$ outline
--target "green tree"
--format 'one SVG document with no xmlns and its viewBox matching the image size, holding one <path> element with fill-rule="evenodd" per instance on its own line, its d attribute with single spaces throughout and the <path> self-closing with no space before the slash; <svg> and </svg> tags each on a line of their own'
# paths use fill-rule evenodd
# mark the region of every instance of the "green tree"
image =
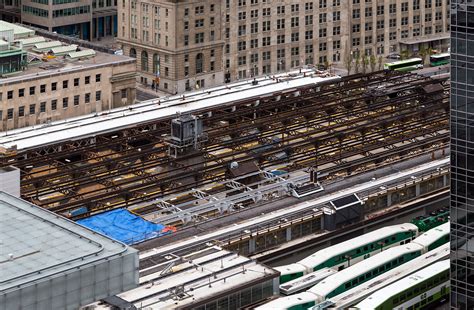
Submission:
<svg viewBox="0 0 474 310">
<path fill-rule="evenodd" d="M 327 70 L 331 69 L 330 68 L 330 65 L 327 59 L 324 61 L 324 66 L 326 69 Z"/>
<path fill-rule="evenodd" d="M 345 57 L 344 62 L 345 66 L 348 72 L 348 75 L 350 75 L 352 67 L 353 62 L 352 59 L 351 55 L 349 54 Z"/>
<path fill-rule="evenodd" d="M 359 54 L 356 54 L 355 61 L 355 72 L 356 74 L 359 73 L 360 65 L 361 65 L 360 58 Z"/>
<path fill-rule="evenodd" d="M 369 61 L 370 63 L 369 57 L 367 55 L 363 55 L 362 62 L 363 68 L 363 72 L 366 73 L 369 66 Z"/>
<path fill-rule="evenodd" d="M 409 58 L 409 54 L 408 50 L 402 50 L 400 54 L 401 60 L 404 60 Z"/>
<path fill-rule="evenodd" d="M 419 51 L 420 58 L 422 59 L 422 63 L 424 66 L 426 58 L 427 54 L 427 51 L 423 46 Z"/>
<path fill-rule="evenodd" d="M 378 59 L 378 70 L 382 70 L 383 61 L 383 57 L 381 54 Z"/>
<path fill-rule="evenodd" d="M 376 57 L 374 57 L 376 56 L 372 54 L 370 57 L 370 64 L 371 72 L 374 72 L 376 67 L 377 61 Z"/>
</svg>

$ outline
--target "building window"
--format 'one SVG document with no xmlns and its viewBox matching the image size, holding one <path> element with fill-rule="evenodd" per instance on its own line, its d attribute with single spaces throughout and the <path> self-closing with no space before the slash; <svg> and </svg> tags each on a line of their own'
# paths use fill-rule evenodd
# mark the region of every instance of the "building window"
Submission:
<svg viewBox="0 0 474 310">
<path fill-rule="evenodd" d="M 101 80 L 101 74 L 96 74 L 96 82 L 100 82 Z"/>
<path fill-rule="evenodd" d="M 79 78 L 75 78 L 74 81 L 74 85 L 75 87 L 79 86 Z"/>
<path fill-rule="evenodd" d="M 35 93 L 35 86 L 33 86 L 29 88 L 29 93 L 30 95 L 34 95 Z"/>
<path fill-rule="evenodd" d="M 13 117 L 13 108 L 9 108 L 11 109 L 8 109 L 7 114 L 7 119 L 12 119 Z"/>
<path fill-rule="evenodd" d="M 199 74 L 203 72 L 203 55 L 202 53 L 198 53 L 196 56 L 196 74 Z"/>
<path fill-rule="evenodd" d="M 127 89 L 122 89 L 121 92 L 121 98 L 123 99 L 127 98 Z"/>
<path fill-rule="evenodd" d="M 141 56 L 141 70 L 145 72 L 147 72 L 149 68 L 148 67 L 148 55 L 146 51 L 142 51 Z"/>
<path fill-rule="evenodd" d="M 40 105 L 40 113 L 42 113 L 46 112 L 46 102 L 41 102 Z"/>
<path fill-rule="evenodd" d="M 136 50 L 133 48 L 131 48 L 129 54 L 129 56 L 133 58 L 137 58 Z"/>
<path fill-rule="evenodd" d="M 90 76 L 86 76 L 85 79 L 85 84 L 90 84 Z"/>
<path fill-rule="evenodd" d="M 40 93 L 45 93 L 46 91 L 46 86 L 47 85 L 43 84 L 41 85 L 40 86 Z"/>
<path fill-rule="evenodd" d="M 199 44 L 204 43 L 204 33 L 196 33 L 195 36 L 195 44 Z"/>
<path fill-rule="evenodd" d="M 12 99 L 13 97 L 13 91 L 8 91 L 7 94 L 7 99 Z"/>
<path fill-rule="evenodd" d="M 85 102 L 86 104 L 90 103 L 90 93 L 86 93 L 85 96 Z"/>
<path fill-rule="evenodd" d="M 68 106 L 68 97 L 64 97 L 66 98 L 63 98 L 63 108 L 67 108 Z"/>
<path fill-rule="evenodd" d="M 56 110 L 57 108 L 57 100 L 55 99 L 51 101 L 51 108 L 52 110 Z"/>
<path fill-rule="evenodd" d="M 63 89 L 67 89 L 68 87 L 68 80 L 64 80 L 66 81 L 63 81 L 62 85 Z"/>
<path fill-rule="evenodd" d="M 19 117 L 23 117 L 25 115 L 25 111 L 24 106 L 20 106 L 18 111 L 19 115 Z"/>
<path fill-rule="evenodd" d="M 96 91 L 96 95 L 95 98 L 96 96 L 96 101 L 100 101 L 101 99 L 101 91 Z"/>
<path fill-rule="evenodd" d="M 35 104 L 31 104 L 29 107 L 29 115 L 35 115 L 36 110 L 36 106 Z"/>
<path fill-rule="evenodd" d="M 75 95 L 74 98 L 74 105 L 77 106 L 79 105 L 80 97 L 80 95 Z"/>
<path fill-rule="evenodd" d="M 24 94 L 25 90 L 26 89 L 23 88 L 19 89 L 18 93 L 19 91 L 19 97 L 24 97 Z"/>
</svg>

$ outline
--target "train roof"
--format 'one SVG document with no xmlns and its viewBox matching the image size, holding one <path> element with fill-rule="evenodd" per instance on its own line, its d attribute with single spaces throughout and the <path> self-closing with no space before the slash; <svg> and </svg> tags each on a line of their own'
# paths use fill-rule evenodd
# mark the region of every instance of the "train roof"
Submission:
<svg viewBox="0 0 474 310">
<path fill-rule="evenodd" d="M 447 243 L 411 260 L 369 280 L 336 296 L 331 298 L 331 301 L 335 303 L 336 308 L 341 309 L 345 309 L 352 305 L 356 304 L 384 287 L 404 278 L 438 261 L 449 258 L 450 252 L 450 245 Z"/>
<path fill-rule="evenodd" d="M 422 246 L 412 243 L 407 244 L 390 248 L 384 251 L 347 268 L 327 278 L 314 286 L 310 289 L 308 291 L 313 293 L 320 297 L 324 297 L 341 285 L 361 275 L 402 255 L 416 251 L 422 250 Z"/>
<path fill-rule="evenodd" d="M 281 297 L 263 305 L 255 308 L 256 310 L 275 309 L 285 309 L 305 303 L 316 302 L 316 297 L 314 294 L 307 292 L 303 292 L 301 293 L 285 297 Z"/>
<path fill-rule="evenodd" d="M 374 309 L 389 298 L 394 295 L 402 292 L 408 288 L 446 270 L 449 270 L 450 266 L 450 260 L 448 259 L 433 264 L 411 275 L 389 285 L 377 291 L 356 305 L 356 308 L 366 310 L 370 309 Z"/>
<path fill-rule="evenodd" d="M 440 238 L 446 235 L 449 235 L 450 231 L 450 223 L 449 221 L 445 223 L 429 230 L 418 237 L 414 240 L 412 241 L 425 246 L 427 246 L 431 244 Z"/>
<path fill-rule="evenodd" d="M 418 229 L 416 225 L 409 223 L 405 223 L 403 224 L 388 226 L 368 233 L 323 249 L 299 261 L 302 265 L 313 267 L 318 265 L 333 257 L 347 252 L 365 245 L 385 238 L 399 232 L 413 231 L 413 230 L 417 231 Z"/>
<path fill-rule="evenodd" d="M 301 277 L 280 285 L 280 290 L 285 291 L 283 292 L 297 291 L 301 290 L 309 286 L 316 281 L 319 281 L 327 277 L 337 273 L 337 271 L 333 269 L 329 268 L 323 268 L 323 269 L 313 272 Z"/>
</svg>

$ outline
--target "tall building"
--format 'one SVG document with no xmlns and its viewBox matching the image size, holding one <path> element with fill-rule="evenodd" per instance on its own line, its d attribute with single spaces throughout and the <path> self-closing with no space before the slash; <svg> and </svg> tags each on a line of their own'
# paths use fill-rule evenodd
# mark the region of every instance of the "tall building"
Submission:
<svg viewBox="0 0 474 310">
<path fill-rule="evenodd" d="M 35 26 L 44 29 L 62 34 L 76 37 L 87 40 L 94 40 L 110 36 L 115 36 L 117 32 L 117 0 L 43 0 L 0 0 L 0 14 L 8 17 L 12 11 L 16 13 L 15 18 L 9 18 L 1 17 L 10 22 L 17 22 L 21 20 L 22 23 Z"/>
<path fill-rule="evenodd" d="M 346 59 L 359 55 L 385 56 L 392 52 L 406 51 L 410 54 L 416 54 L 419 49 L 428 47 L 439 50 L 447 50 L 449 42 L 449 8 L 447 0 L 329 0 L 305 1 L 287 0 L 283 1 L 257 0 L 217 0 L 205 1 L 133 0 L 118 2 L 118 40 L 126 55 L 137 58 L 137 65 L 141 75 L 141 82 L 147 84 L 158 83 L 159 89 L 170 92 L 181 92 L 194 87 L 211 86 L 254 76 L 279 72 L 308 65 L 339 63 L 343 64 Z"/>
<path fill-rule="evenodd" d="M 453 250 L 451 254 L 451 289 L 452 293 L 451 304 L 453 309 L 474 309 L 474 304 L 474 174 L 474 70 L 470 62 L 474 60 L 474 30 L 471 25 L 474 18 L 474 2 L 454 1 L 451 14 L 451 73 L 451 199 L 451 242 Z"/>
</svg>

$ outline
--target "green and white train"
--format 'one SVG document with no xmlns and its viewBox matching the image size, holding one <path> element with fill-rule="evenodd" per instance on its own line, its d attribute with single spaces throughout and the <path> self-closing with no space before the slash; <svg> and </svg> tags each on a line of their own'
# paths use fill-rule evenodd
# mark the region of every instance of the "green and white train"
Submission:
<svg viewBox="0 0 474 310">
<path fill-rule="evenodd" d="M 380 310 L 397 309 L 416 310 L 425 308 L 449 297 L 450 289 L 449 271 L 450 265 L 450 260 L 445 260 L 433 264 L 411 275 L 393 283 L 374 293 L 356 305 L 353 309 L 368 310 Z"/>
<path fill-rule="evenodd" d="M 357 264 L 344 269 L 326 278 L 305 292 L 276 299 L 256 309 L 306 309 L 340 294 L 393 269 L 417 257 L 442 244 L 438 241 L 449 235 L 449 222 L 436 228 L 431 230 L 407 244 L 392 247 L 383 251 L 364 260 Z"/>
<path fill-rule="evenodd" d="M 368 258 L 384 249 L 408 243 L 418 236 L 419 231 L 416 225 L 409 223 L 394 225 L 385 227 L 318 251 L 311 255 L 295 263 L 274 268 L 280 272 L 280 284 L 288 282 L 318 270 L 325 268 L 331 268 L 339 271 L 363 260 Z"/>
</svg>

